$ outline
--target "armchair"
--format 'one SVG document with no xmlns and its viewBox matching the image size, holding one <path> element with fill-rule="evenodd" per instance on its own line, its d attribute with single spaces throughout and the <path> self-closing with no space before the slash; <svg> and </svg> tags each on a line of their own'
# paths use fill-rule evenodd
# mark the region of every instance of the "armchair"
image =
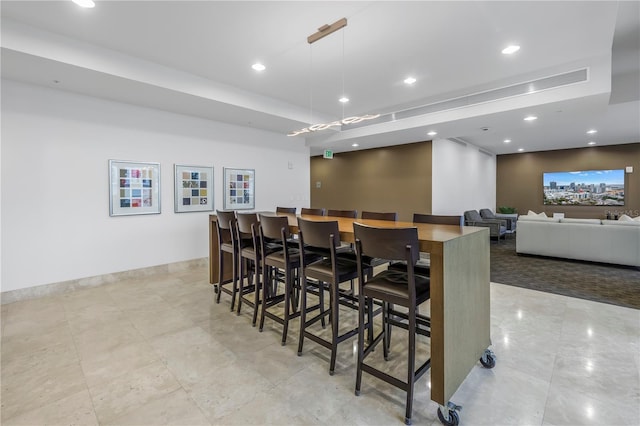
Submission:
<svg viewBox="0 0 640 426">
<path fill-rule="evenodd" d="M 506 220 L 502 219 L 485 219 L 481 216 L 477 210 L 464 211 L 465 225 L 470 226 L 477 226 L 488 227 L 490 230 L 490 237 L 496 237 L 499 242 L 501 236 L 506 236 L 507 229 L 507 225 Z"/>
<path fill-rule="evenodd" d="M 506 220 L 506 228 L 507 226 L 506 232 L 509 234 L 515 233 L 516 229 L 517 219 L 517 214 L 494 214 L 492 210 L 488 209 L 481 209 L 479 213 L 483 219 L 494 219 L 492 220 L 499 219 Z"/>
</svg>

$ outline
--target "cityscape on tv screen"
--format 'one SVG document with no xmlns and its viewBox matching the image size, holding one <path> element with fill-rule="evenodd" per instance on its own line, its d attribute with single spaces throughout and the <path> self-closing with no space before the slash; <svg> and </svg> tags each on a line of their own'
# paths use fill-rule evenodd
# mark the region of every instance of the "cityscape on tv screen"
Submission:
<svg viewBox="0 0 640 426">
<path fill-rule="evenodd" d="M 624 206 L 624 170 L 597 170 L 562 172 L 543 172 L 544 205 L 568 205 L 591 206 Z"/>
</svg>

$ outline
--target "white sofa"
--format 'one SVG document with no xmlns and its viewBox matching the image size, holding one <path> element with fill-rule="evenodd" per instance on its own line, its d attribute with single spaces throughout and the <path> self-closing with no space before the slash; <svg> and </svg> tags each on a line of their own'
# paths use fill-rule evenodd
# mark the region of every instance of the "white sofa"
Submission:
<svg viewBox="0 0 640 426">
<path fill-rule="evenodd" d="M 640 267 L 640 221 L 601 220 L 597 219 L 549 218 L 535 216 L 521 215 L 518 220 L 518 226 L 516 234 L 516 252 L 519 253 L 557 257 Z"/>
</svg>

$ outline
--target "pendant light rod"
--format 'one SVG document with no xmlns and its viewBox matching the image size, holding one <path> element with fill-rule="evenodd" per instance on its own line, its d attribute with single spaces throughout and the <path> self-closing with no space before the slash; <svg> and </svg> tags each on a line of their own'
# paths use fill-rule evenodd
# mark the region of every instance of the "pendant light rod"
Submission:
<svg viewBox="0 0 640 426">
<path fill-rule="evenodd" d="M 308 43 L 311 44 L 325 37 L 338 30 L 347 26 L 347 18 L 343 18 L 330 25 L 326 24 L 319 28 L 317 32 L 311 35 L 307 38 Z"/>
</svg>

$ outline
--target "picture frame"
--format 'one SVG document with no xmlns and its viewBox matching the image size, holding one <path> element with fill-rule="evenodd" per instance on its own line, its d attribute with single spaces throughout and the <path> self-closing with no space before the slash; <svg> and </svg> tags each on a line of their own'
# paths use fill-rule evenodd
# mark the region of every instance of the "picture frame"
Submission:
<svg viewBox="0 0 640 426">
<path fill-rule="evenodd" d="M 195 166 L 174 164 L 174 213 L 210 211 L 214 211 L 214 189 L 213 185 L 214 175 L 214 168 L 205 166 Z"/>
<path fill-rule="evenodd" d="M 109 216 L 116 216 L 150 214 L 160 214 L 161 210 L 160 187 L 160 164 L 152 162 L 137 162 L 131 161 L 109 160 Z"/>
<path fill-rule="evenodd" d="M 223 174 L 224 176 L 224 197 L 223 204 L 225 210 L 242 210 L 255 208 L 255 169 L 224 168 Z"/>
</svg>

